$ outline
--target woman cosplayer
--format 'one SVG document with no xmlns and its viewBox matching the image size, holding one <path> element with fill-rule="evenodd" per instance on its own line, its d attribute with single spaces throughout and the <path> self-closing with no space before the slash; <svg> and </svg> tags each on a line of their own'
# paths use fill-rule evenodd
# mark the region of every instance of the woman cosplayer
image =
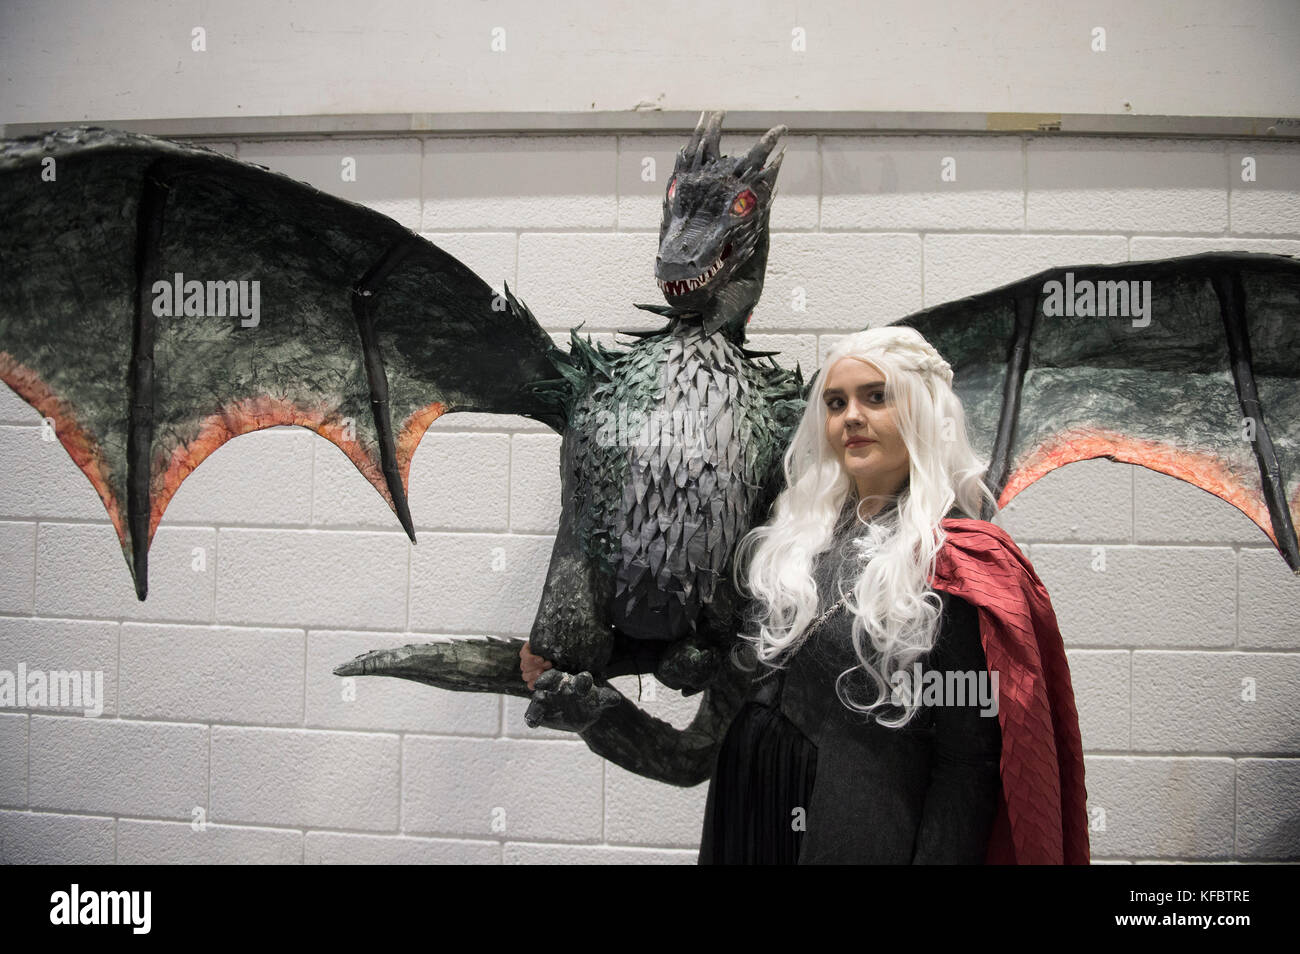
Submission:
<svg viewBox="0 0 1300 954">
<path fill-rule="evenodd" d="M 984 502 L 995 504 L 966 436 L 963 407 L 951 388 L 952 369 L 915 329 L 886 326 L 847 336 L 830 352 L 784 459 L 786 488 L 776 500 L 769 522 L 746 536 L 736 555 L 737 586 L 751 599 L 752 628 L 737 648 L 757 670 L 751 692 L 724 739 L 708 792 L 699 863 L 1088 863 L 1081 745 L 1068 667 L 1050 601 L 1032 567 L 1003 530 L 977 518 Z"/>
</svg>

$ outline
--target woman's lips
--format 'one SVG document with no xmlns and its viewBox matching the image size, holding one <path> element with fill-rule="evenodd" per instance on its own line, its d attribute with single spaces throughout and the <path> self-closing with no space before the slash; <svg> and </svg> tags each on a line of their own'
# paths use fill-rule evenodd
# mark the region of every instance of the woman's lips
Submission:
<svg viewBox="0 0 1300 954">
<path fill-rule="evenodd" d="M 854 439 L 846 443 L 846 447 L 864 446 L 875 442 L 874 440 L 866 439 Z"/>
</svg>

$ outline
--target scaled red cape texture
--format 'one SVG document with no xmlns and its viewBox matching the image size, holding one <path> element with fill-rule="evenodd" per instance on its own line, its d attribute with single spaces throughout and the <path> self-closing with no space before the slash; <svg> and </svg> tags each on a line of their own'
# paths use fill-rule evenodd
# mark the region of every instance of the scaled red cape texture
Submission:
<svg viewBox="0 0 1300 954">
<path fill-rule="evenodd" d="M 986 857 L 987 864 L 1086 864 L 1090 863 L 1083 756 L 1076 706 L 1063 642 L 1047 592 L 1030 563 L 1003 529 L 984 520 L 944 519 L 941 525 L 948 536 L 936 559 L 933 587 L 964 599 L 978 609 L 982 642 L 990 672 L 998 672 L 1002 791 Z"/>
</svg>

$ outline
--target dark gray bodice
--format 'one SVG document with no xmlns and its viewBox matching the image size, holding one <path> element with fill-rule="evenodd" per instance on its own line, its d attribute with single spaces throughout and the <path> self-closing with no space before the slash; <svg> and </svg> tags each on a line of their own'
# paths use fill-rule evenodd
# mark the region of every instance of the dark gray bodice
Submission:
<svg viewBox="0 0 1300 954">
<path fill-rule="evenodd" d="M 861 670 L 851 643 L 851 616 L 843 607 L 805 640 L 785 669 L 765 678 L 752 692 L 753 700 L 776 706 L 817 749 L 817 773 L 808 808 L 808 829 L 800 854 L 800 863 L 837 863 L 982 862 L 1000 786 L 999 763 L 1001 736 L 997 716 L 981 716 L 975 707 L 923 707 L 904 728 L 881 727 L 874 715 L 851 710 L 836 696 L 835 681 L 846 669 L 856 669 L 849 679 L 851 696 L 864 703 L 875 697 L 875 687 Z M 986 671 L 976 609 L 963 600 L 939 593 L 944 608 L 934 650 L 921 663 L 929 670 Z M 862 531 L 843 518 L 831 548 L 818 557 L 814 570 L 820 596 L 819 613 L 828 610 L 862 570 L 851 540 Z"/>
</svg>

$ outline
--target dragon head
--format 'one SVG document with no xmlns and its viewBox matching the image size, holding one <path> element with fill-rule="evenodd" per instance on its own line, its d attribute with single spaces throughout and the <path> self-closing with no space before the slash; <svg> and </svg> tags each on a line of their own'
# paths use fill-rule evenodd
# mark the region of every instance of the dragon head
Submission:
<svg viewBox="0 0 1300 954">
<path fill-rule="evenodd" d="M 743 340 L 744 326 L 761 292 L 768 250 L 768 220 L 784 149 L 764 169 L 764 164 L 780 136 L 788 130 L 784 125 L 769 129 L 744 156 L 728 157 L 719 155 L 720 128 L 726 112 L 702 113 L 691 140 L 680 152 L 665 191 L 659 250 L 655 268 L 656 280 L 673 315 L 696 317 L 710 334 L 721 328 Z"/>
</svg>

